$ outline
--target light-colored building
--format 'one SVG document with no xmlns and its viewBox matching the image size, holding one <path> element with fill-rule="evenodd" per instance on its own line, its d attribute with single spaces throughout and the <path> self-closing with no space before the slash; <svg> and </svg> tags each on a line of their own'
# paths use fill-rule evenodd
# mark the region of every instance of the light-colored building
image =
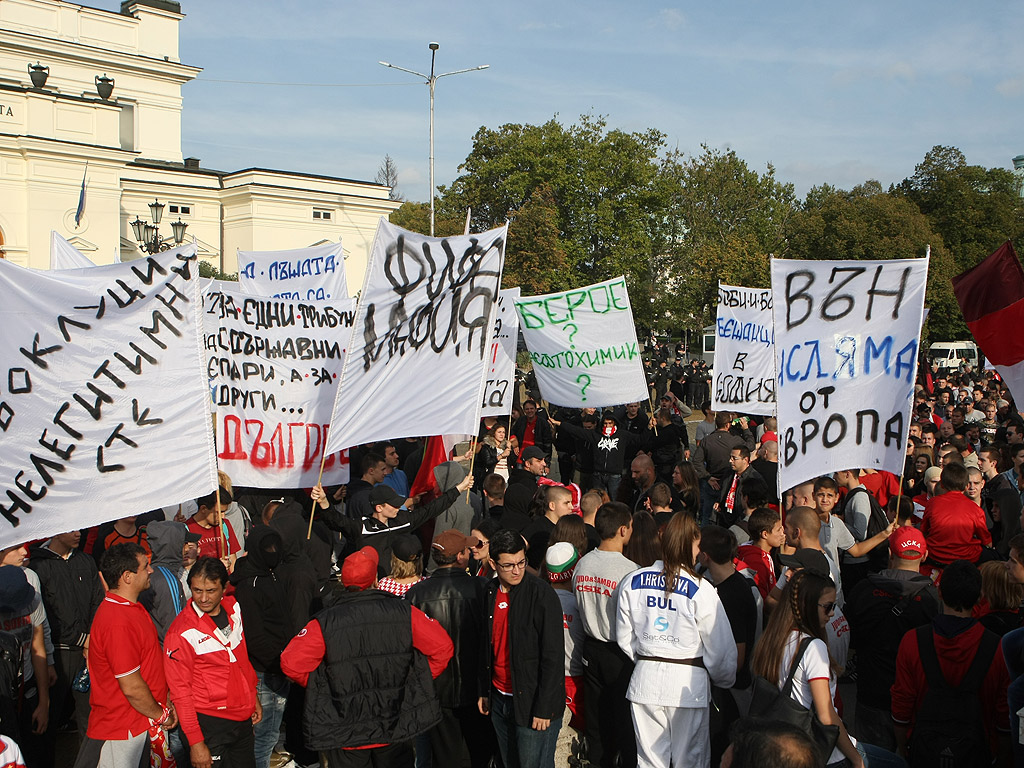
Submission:
<svg viewBox="0 0 1024 768">
<path fill-rule="evenodd" d="M 0 251 L 6 259 L 35 268 L 49 268 L 50 230 L 56 230 L 98 265 L 142 256 L 129 222 L 151 219 L 149 204 L 157 199 L 165 205 L 159 233 L 163 241 L 172 241 L 171 221 L 187 222 L 185 241 L 197 241 L 200 257 L 226 272 L 237 272 L 236 250 L 280 250 L 342 240 L 349 286 L 354 292 L 361 284 L 377 221 L 400 205 L 389 199 L 389 188 L 376 183 L 258 168 L 227 172 L 203 168 L 198 159 L 181 156 L 182 88 L 202 70 L 178 60 L 178 27 L 183 15 L 176 0 L 124 0 L 119 13 L 56 0 L 0 0 Z M 84 215 L 75 223 L 83 179 L 86 186 Z M 100 90 L 111 85 L 112 93 L 102 99 Z"/>
</svg>

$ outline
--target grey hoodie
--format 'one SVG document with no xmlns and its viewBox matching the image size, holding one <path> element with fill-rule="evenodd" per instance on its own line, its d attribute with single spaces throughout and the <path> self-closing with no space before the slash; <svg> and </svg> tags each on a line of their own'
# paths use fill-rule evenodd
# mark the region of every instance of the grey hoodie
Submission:
<svg viewBox="0 0 1024 768">
<path fill-rule="evenodd" d="M 146 526 L 147 540 L 152 552 L 151 564 L 153 568 L 150 588 L 140 596 L 139 600 L 149 612 L 162 642 L 168 628 L 185 604 L 186 599 L 181 582 L 183 571 L 183 549 L 187 530 L 184 524 L 174 521 L 153 521 Z"/>
</svg>

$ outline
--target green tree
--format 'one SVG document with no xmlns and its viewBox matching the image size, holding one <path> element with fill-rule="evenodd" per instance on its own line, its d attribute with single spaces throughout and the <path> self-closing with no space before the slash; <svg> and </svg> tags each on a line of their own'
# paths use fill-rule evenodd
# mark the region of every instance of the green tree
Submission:
<svg viewBox="0 0 1024 768">
<path fill-rule="evenodd" d="M 390 214 L 389 219 L 391 223 L 410 231 L 428 235 L 430 231 L 430 208 L 429 203 L 406 201 L 397 209 Z M 435 209 L 435 236 L 444 237 L 460 234 L 464 231 L 465 217 L 464 212 L 461 221 L 456 217 L 441 215 Z"/>
<path fill-rule="evenodd" d="M 542 184 L 535 189 L 530 198 L 518 211 L 510 225 L 506 253 L 506 260 L 502 283 L 506 286 L 520 286 L 524 295 L 534 295 L 554 292 L 562 288 L 563 276 L 567 266 L 567 255 L 559 239 L 558 212 L 550 185 Z"/>
<path fill-rule="evenodd" d="M 203 260 L 199 260 L 199 271 L 200 277 L 228 281 L 237 281 L 238 277 L 237 273 L 227 273 L 223 272 L 213 265 L 208 262 Z"/>
<path fill-rule="evenodd" d="M 564 267 L 557 268 L 558 279 L 550 288 L 557 290 L 626 274 L 632 291 L 648 285 L 649 264 L 654 245 L 652 222 L 664 218 L 667 199 L 659 179 L 663 135 L 655 129 L 636 134 L 608 128 L 603 118 L 584 115 L 576 125 L 564 126 L 554 118 L 541 125 L 508 124 L 496 129 L 480 128 L 474 138 L 473 149 L 460 168 L 461 174 L 449 188 L 442 188 L 442 210 L 450 217 L 471 207 L 473 230 L 489 229 L 510 220 L 510 249 L 506 268 L 510 274 L 525 274 L 527 266 L 516 262 L 523 255 L 559 263 L 564 252 Z M 520 213 L 529 203 L 546 223 L 521 234 L 516 233 Z M 557 231 L 558 252 L 551 251 L 551 224 Z M 527 235 L 544 237 L 537 243 L 526 242 Z"/>
<path fill-rule="evenodd" d="M 955 271 L 954 259 L 932 227 L 928 218 L 905 196 L 884 192 L 877 181 L 868 181 L 848 192 L 827 186 L 813 188 L 808 194 L 801 210 L 793 215 L 786 229 L 789 257 L 820 260 L 858 259 L 879 260 L 923 257 L 931 244 L 931 252 L 926 299 L 930 314 L 924 335 L 931 340 L 963 338 L 967 330 L 952 291 L 951 277 Z"/>
<path fill-rule="evenodd" d="M 1024 202 L 1020 195 L 1019 184 L 1012 171 L 1002 168 L 986 168 L 976 165 L 968 165 L 964 154 L 958 148 L 938 145 L 929 150 L 912 175 L 890 190 L 914 202 L 931 223 L 932 227 L 952 254 L 956 273 L 970 269 L 1007 240 L 1018 241 L 1024 234 Z"/>
<path fill-rule="evenodd" d="M 771 164 L 763 175 L 752 169 L 731 150 L 723 152 L 703 146 L 700 154 L 684 159 L 669 157 L 662 171 L 672 192 L 668 219 L 664 224 L 665 276 L 675 293 L 673 312 L 677 326 L 700 328 L 712 321 L 716 312 L 718 282 L 764 288 L 769 285 L 769 265 L 771 256 L 783 256 L 786 250 L 785 228 L 796 207 L 793 185 L 777 181 Z"/>
</svg>

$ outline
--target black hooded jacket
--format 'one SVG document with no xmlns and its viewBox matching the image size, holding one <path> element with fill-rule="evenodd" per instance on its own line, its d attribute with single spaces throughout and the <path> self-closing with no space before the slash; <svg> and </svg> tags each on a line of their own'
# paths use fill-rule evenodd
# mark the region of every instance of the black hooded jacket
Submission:
<svg viewBox="0 0 1024 768">
<path fill-rule="evenodd" d="M 103 598 L 103 589 L 94 560 L 79 549 L 72 549 L 67 560 L 45 546 L 31 547 L 29 565 L 39 576 L 43 602 L 48 617 L 54 646 L 70 646 L 81 647 L 89 633 L 94 615 Z"/>
<path fill-rule="evenodd" d="M 184 591 L 180 580 L 183 570 L 183 551 L 187 529 L 184 524 L 174 521 L 153 521 L 147 527 L 147 539 L 152 551 L 151 565 L 153 569 L 150 588 L 140 595 L 139 601 L 149 612 L 162 642 L 169 627 L 186 603 Z"/>
<path fill-rule="evenodd" d="M 279 506 L 269 526 L 280 534 L 283 546 L 283 560 L 274 573 L 284 583 L 288 596 L 288 603 L 291 607 L 293 626 L 304 627 L 313 612 L 313 600 L 318 597 L 321 588 L 328 583 L 331 575 L 331 546 L 322 536 L 329 535 L 320 524 L 314 523 L 312 535 L 307 539 L 308 522 L 302 506 L 295 502 L 287 502 Z"/>
<path fill-rule="evenodd" d="M 294 615 L 289 608 L 291 597 L 283 579 L 278 577 L 277 571 L 283 565 L 284 545 L 281 535 L 270 526 L 256 525 L 250 530 L 246 556 L 238 560 L 230 579 L 235 588 L 235 596 L 241 608 L 249 659 L 256 671 L 281 673 L 280 654 L 301 626 L 294 623 Z"/>
</svg>

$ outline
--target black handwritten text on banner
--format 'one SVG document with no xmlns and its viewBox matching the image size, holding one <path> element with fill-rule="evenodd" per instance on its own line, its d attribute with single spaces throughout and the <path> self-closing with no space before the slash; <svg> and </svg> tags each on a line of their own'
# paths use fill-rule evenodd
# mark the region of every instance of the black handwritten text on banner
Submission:
<svg viewBox="0 0 1024 768">
<path fill-rule="evenodd" d="M 774 330 L 772 326 L 772 290 L 720 285 L 716 329 L 716 341 L 713 371 L 712 406 L 714 410 L 728 410 L 761 415 L 774 415 L 776 398 L 774 348 Z"/>
<path fill-rule="evenodd" d="M 432 238 L 403 230 L 381 219 L 372 249 L 350 346 L 331 421 L 329 452 L 379 439 L 432 434 L 476 434 L 484 383 L 485 352 L 489 349 L 507 234 L 505 227 L 482 233 L 444 238 Z"/>
<path fill-rule="evenodd" d="M 208 391 L 202 375 L 199 286 L 194 244 L 137 261 L 62 272 L 38 272 L 0 261 L 0 328 L 0 368 L 0 544 L 0 548 L 172 504 L 210 493 L 217 485 Z"/>
<path fill-rule="evenodd" d="M 511 412 L 515 382 L 515 363 L 519 330 L 519 319 L 513 305 L 520 295 L 519 287 L 499 291 L 497 308 L 495 313 L 494 328 L 490 349 L 488 353 L 488 364 L 485 370 L 485 380 L 481 416 L 488 417 L 508 416 Z"/>
<path fill-rule="evenodd" d="M 788 488 L 825 473 L 852 468 L 882 469 L 898 473 L 903 469 L 909 412 L 914 387 L 928 259 L 883 261 L 814 261 L 772 260 L 772 269 L 780 439 L 780 487 Z"/>
<path fill-rule="evenodd" d="M 324 460 L 323 453 L 345 349 L 355 318 L 355 300 L 311 303 L 251 296 L 232 291 L 211 289 L 204 293 L 204 342 L 210 391 L 218 414 L 218 460 L 236 484 L 254 487 L 306 487 L 316 484 L 323 459 L 325 484 L 348 483 L 349 471 L 347 453 L 331 453 Z"/>
</svg>

